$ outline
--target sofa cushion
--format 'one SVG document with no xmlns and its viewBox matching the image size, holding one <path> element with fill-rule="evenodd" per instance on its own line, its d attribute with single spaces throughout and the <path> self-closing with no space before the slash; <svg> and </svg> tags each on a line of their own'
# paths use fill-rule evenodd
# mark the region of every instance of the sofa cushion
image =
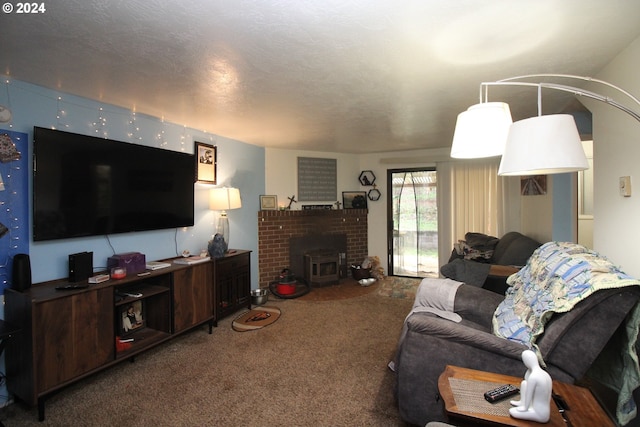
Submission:
<svg viewBox="0 0 640 427">
<path fill-rule="evenodd" d="M 492 324 L 491 323 L 492 316 L 500 302 L 505 298 L 501 295 L 472 286 L 463 284 L 457 288 L 454 303 L 454 311 L 462 317 L 462 318 L 483 326 L 487 331 L 491 331 Z"/>
<path fill-rule="evenodd" d="M 518 232 L 513 231 L 505 234 L 496 245 L 491 262 L 495 264 L 503 265 L 524 266 L 533 252 L 542 244 L 533 239 Z"/>
</svg>

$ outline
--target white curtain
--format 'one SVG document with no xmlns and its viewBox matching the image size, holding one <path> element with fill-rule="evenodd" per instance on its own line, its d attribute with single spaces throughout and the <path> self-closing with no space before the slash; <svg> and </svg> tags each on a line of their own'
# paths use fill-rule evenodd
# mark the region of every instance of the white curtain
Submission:
<svg viewBox="0 0 640 427">
<path fill-rule="evenodd" d="M 440 265 L 446 264 L 450 256 L 454 243 L 463 238 L 466 232 L 478 232 L 500 237 L 508 230 L 507 211 L 510 205 L 509 196 L 512 192 L 508 180 L 498 176 L 498 170 L 500 158 L 491 158 L 466 161 L 447 161 L 437 163 L 438 185 L 438 211 L 439 261 Z"/>
</svg>

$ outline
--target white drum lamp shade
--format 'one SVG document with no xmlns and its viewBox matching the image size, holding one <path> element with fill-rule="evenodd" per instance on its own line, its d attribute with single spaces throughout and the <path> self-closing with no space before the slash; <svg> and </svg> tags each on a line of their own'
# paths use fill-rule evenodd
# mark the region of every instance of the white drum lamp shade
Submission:
<svg viewBox="0 0 640 427">
<path fill-rule="evenodd" d="M 474 105 L 458 115 L 452 144 L 451 157 L 456 158 L 481 158 L 499 156 L 503 153 L 512 118 L 508 104 L 501 102 L 487 102 Z"/>
<path fill-rule="evenodd" d="M 575 122 L 571 115 L 563 114 L 538 116 L 514 122 L 511 126 L 508 134 L 507 143 L 503 155 L 498 174 L 504 176 L 541 175 L 571 172 L 588 169 L 589 167 Z"/>
</svg>

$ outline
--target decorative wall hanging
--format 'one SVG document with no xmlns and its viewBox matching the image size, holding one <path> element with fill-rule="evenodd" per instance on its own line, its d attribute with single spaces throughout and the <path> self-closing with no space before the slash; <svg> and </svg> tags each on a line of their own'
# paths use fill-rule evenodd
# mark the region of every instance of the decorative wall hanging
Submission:
<svg viewBox="0 0 640 427">
<path fill-rule="evenodd" d="M 295 197 L 295 195 L 290 196 L 292 197 L 288 197 L 289 203 L 287 207 L 285 208 L 288 210 L 290 210 L 293 203 L 297 203 L 297 201 Z"/>
<path fill-rule="evenodd" d="M 195 150 L 194 151 L 196 155 L 196 179 L 198 183 L 217 184 L 217 147 L 213 145 L 195 141 Z"/>
<path fill-rule="evenodd" d="M 302 202 L 307 201 L 333 201 L 337 199 L 337 160 L 328 158 L 298 157 L 298 200 Z"/>
<path fill-rule="evenodd" d="M 0 136 L 0 161 L 4 163 L 16 160 L 20 160 L 21 154 L 17 149 L 15 144 L 11 138 L 7 133 L 2 133 Z"/>
<path fill-rule="evenodd" d="M 521 177 L 521 195 L 525 196 L 538 195 L 545 195 L 547 192 L 547 175 L 535 175 L 533 176 L 525 176 Z"/>
<path fill-rule="evenodd" d="M 380 191 L 376 188 L 369 190 L 368 195 L 369 200 L 373 201 L 377 201 L 380 199 L 381 195 Z"/>
<path fill-rule="evenodd" d="M 371 170 L 366 170 L 361 172 L 359 176 L 359 180 L 362 186 L 373 186 L 375 182 L 376 178 L 374 174 Z"/>
</svg>

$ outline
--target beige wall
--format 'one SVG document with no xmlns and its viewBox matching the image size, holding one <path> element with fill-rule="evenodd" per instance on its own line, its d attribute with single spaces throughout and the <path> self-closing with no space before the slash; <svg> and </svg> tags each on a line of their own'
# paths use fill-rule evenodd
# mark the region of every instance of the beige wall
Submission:
<svg viewBox="0 0 640 427">
<path fill-rule="evenodd" d="M 550 174 L 547 178 L 547 191 L 545 195 L 525 196 L 520 197 L 521 205 L 521 227 L 520 232 L 540 242 L 546 242 L 552 240 L 553 216 L 553 178 Z"/>
<path fill-rule="evenodd" d="M 593 113 L 594 179 L 594 212 L 593 237 L 594 249 L 600 252 L 622 267 L 624 271 L 636 277 L 640 277 L 640 264 L 638 260 L 638 244 L 640 240 L 640 161 L 640 122 L 619 110 L 598 101 L 584 102 Z M 640 81 L 637 76 L 640 69 L 640 38 L 638 38 L 595 77 L 616 85 L 640 98 Z M 619 93 L 602 86 L 594 84 L 589 88 L 596 92 L 608 95 L 617 101 L 627 105 L 636 111 L 640 111 L 640 105 L 633 103 Z M 631 197 L 621 197 L 618 190 L 618 180 L 620 176 L 631 176 L 633 193 Z"/>
<path fill-rule="evenodd" d="M 289 202 L 288 197 L 295 195 L 297 200 L 298 189 L 297 162 L 297 157 L 331 158 L 337 160 L 337 200 L 342 200 L 342 191 L 356 191 L 360 190 L 358 178 L 360 172 L 359 167 L 358 156 L 350 154 L 332 153 L 296 150 L 289 150 L 266 148 L 265 153 L 265 195 L 277 195 L 279 205 L 287 206 Z M 306 201 L 292 204 L 292 209 L 300 210 L 302 204 L 327 204 L 332 203 L 327 201 Z"/>
</svg>

